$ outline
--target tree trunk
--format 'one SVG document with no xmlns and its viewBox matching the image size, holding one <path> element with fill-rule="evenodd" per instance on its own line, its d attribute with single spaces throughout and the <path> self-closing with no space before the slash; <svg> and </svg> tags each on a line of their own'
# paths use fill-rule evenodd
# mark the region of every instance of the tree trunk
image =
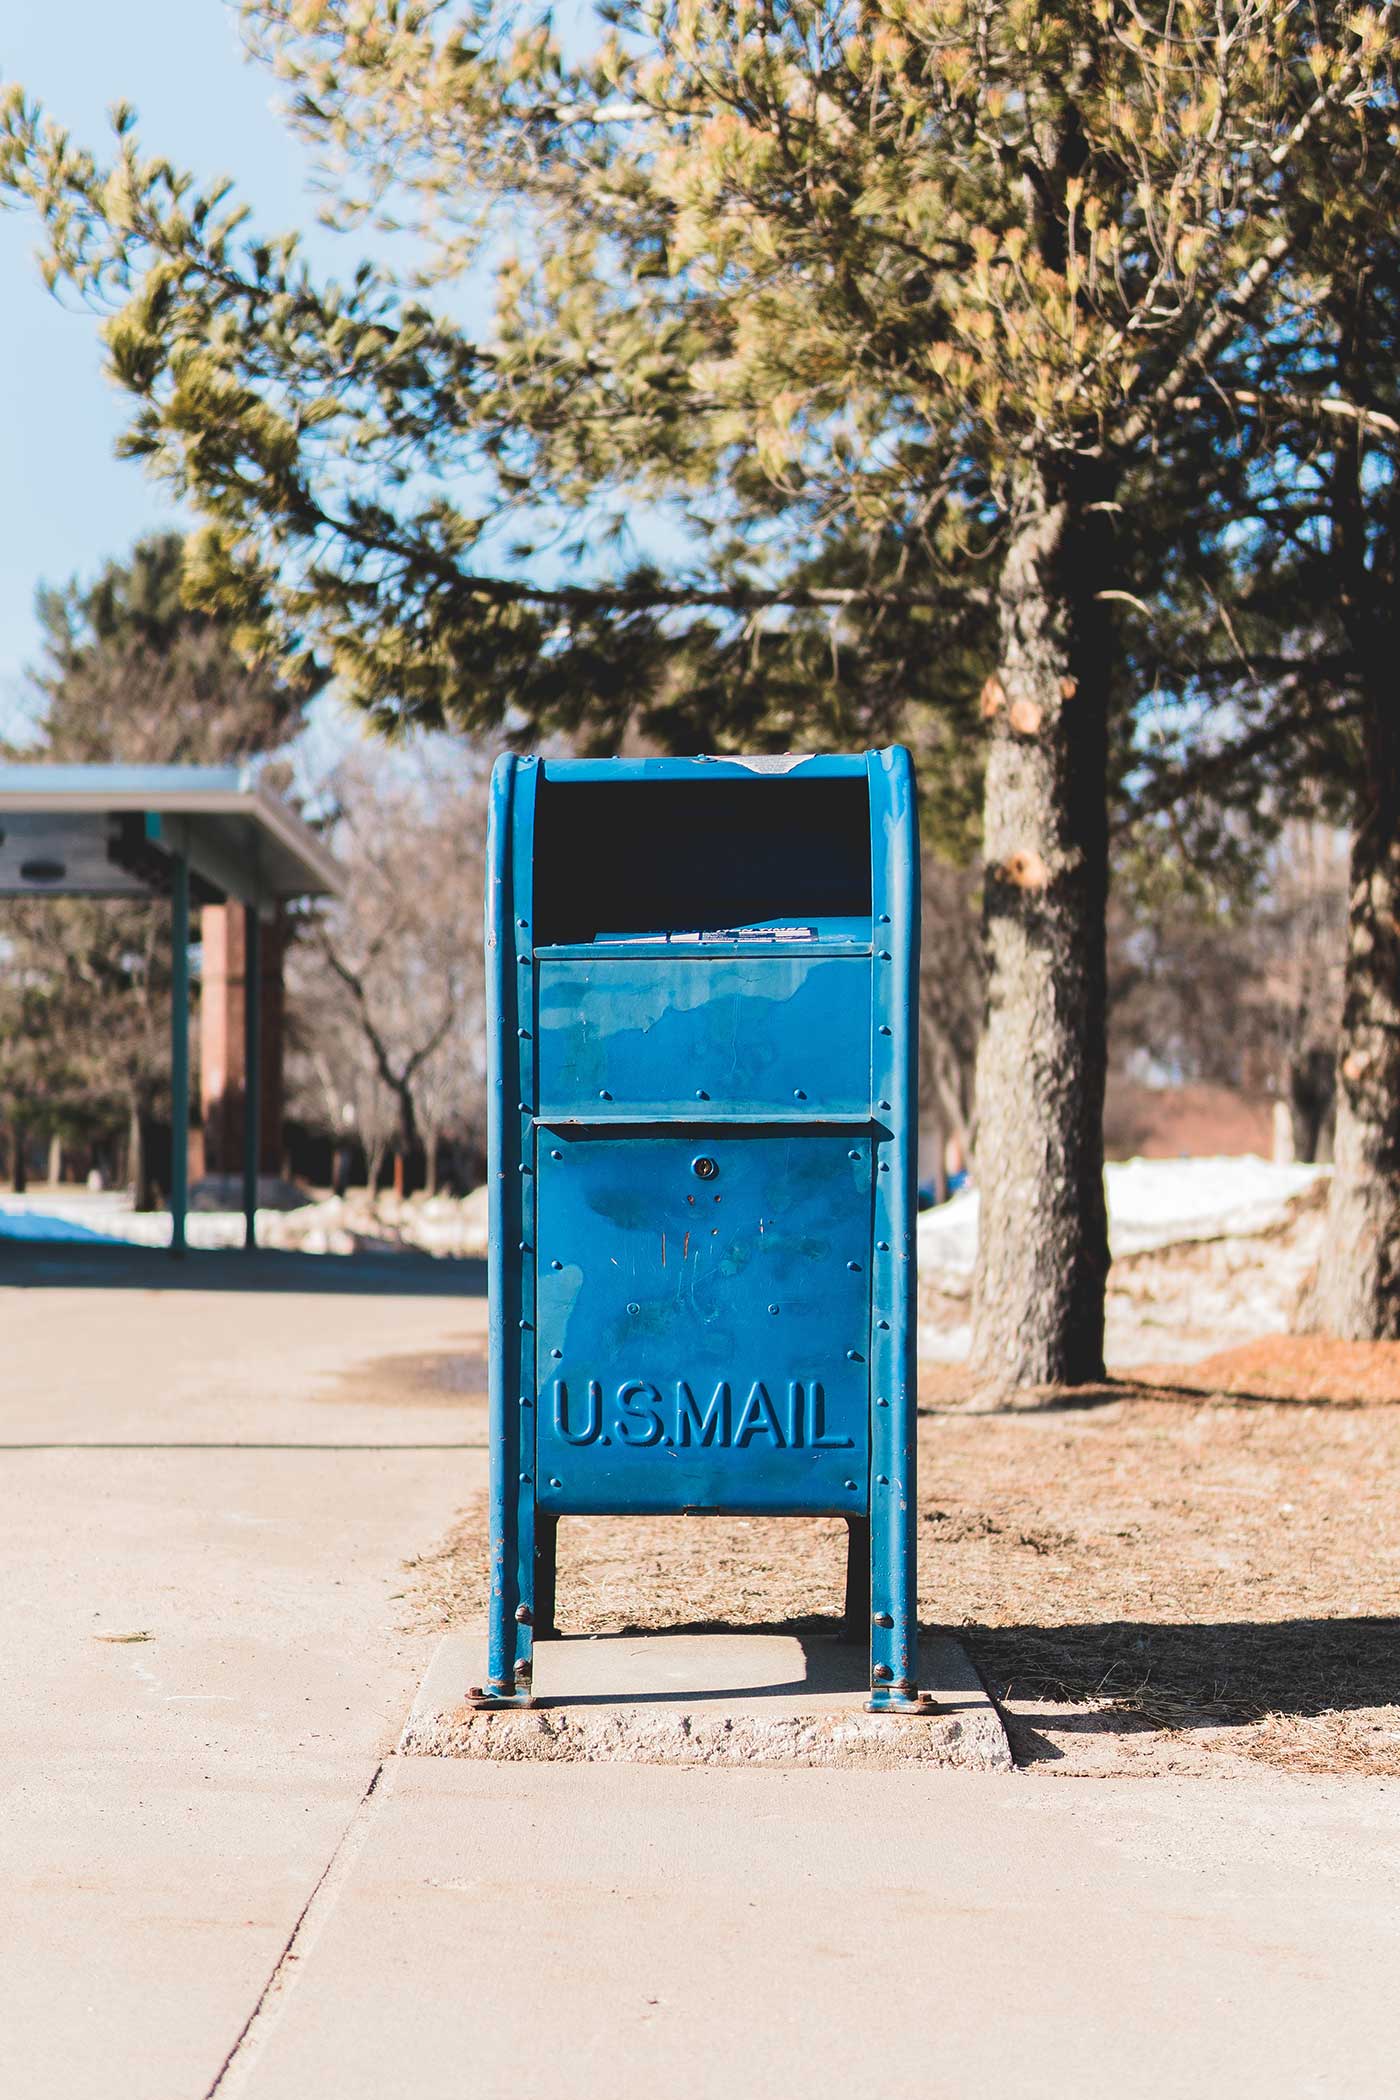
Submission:
<svg viewBox="0 0 1400 2100">
<path fill-rule="evenodd" d="M 25 1194 L 28 1186 L 25 1144 L 25 1133 L 21 1125 L 17 1122 L 11 1125 L 12 1167 L 12 1187 L 15 1194 Z"/>
<path fill-rule="evenodd" d="M 372 1204 L 378 1193 L 386 1147 L 384 1141 L 376 1140 L 367 1149 L 366 1157 L 367 1175 L 367 1189 Z"/>
<path fill-rule="evenodd" d="M 425 1194 L 429 1197 L 435 1197 L 438 1192 L 439 1135 L 435 1132 L 430 1132 L 425 1141 Z"/>
<path fill-rule="evenodd" d="M 134 1212 L 143 1213 L 153 1211 L 157 1206 L 157 1195 L 152 1174 L 149 1115 L 138 1105 L 133 1105 L 130 1114 L 128 1149 L 128 1176 Z"/>
<path fill-rule="evenodd" d="M 56 1187 L 62 1184 L 63 1149 L 61 1136 L 56 1132 L 51 1132 L 49 1141 L 48 1154 L 47 1180 L 50 1187 Z"/>
<path fill-rule="evenodd" d="M 1326 1237 L 1307 1322 L 1346 1340 L 1400 1339 L 1400 725 L 1388 700 L 1372 699 L 1366 726 L 1367 776 L 1353 845 L 1344 1008 L 1339 1043 L 1334 1167 Z"/>
<path fill-rule="evenodd" d="M 1323 1160 L 1335 1096 L 1335 1063 L 1325 1049 L 1314 1048 L 1292 1054 L 1287 1067 L 1288 1105 L 1293 1137 L 1293 1156 L 1298 1162 L 1313 1163 Z"/>
<path fill-rule="evenodd" d="M 1055 485 L 1042 469 L 1026 469 L 1017 488 L 999 595 L 1000 669 L 983 690 L 990 735 L 985 792 L 984 930 L 987 967 L 985 1023 L 978 1065 L 976 1162 L 981 1211 L 973 1316 L 973 1373 L 981 1389 L 995 1395 L 1023 1386 L 1089 1383 L 1103 1376 L 1104 1300 L 1109 1259 L 1103 1173 L 1103 1106 L 1106 1067 L 1107 737 L 1107 633 L 1097 594 L 1107 581 L 1104 515 L 1085 506 L 1108 492 L 1071 475 Z"/>
</svg>

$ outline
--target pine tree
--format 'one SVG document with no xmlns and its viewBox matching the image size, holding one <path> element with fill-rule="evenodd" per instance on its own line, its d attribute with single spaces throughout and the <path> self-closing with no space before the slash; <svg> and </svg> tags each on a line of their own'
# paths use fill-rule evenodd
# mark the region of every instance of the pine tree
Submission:
<svg viewBox="0 0 1400 2100">
<path fill-rule="evenodd" d="M 318 283 L 294 241 L 250 241 L 223 185 L 206 190 L 140 151 L 126 110 L 110 166 L 76 149 L 18 94 L 8 104 L 0 177 L 44 216 L 50 269 L 108 307 L 108 359 L 136 400 L 127 449 L 150 458 L 203 513 L 195 586 L 253 636 L 321 650 L 376 720 L 605 724 L 666 692 L 676 628 L 827 610 L 850 621 L 948 594 L 948 578 L 970 573 L 992 595 L 997 665 L 984 682 L 987 1001 L 979 1086 L 983 1221 L 974 1338 L 986 1384 L 1087 1380 L 1100 1373 L 1107 1249 L 1101 1169 L 1110 716 L 1121 604 L 1142 593 L 1116 526 L 1127 486 L 1179 442 L 1183 402 L 1260 315 L 1306 235 L 1292 201 L 1387 93 L 1392 5 L 1306 15 L 1276 0 L 1164 8 L 929 0 L 618 2 L 600 52 L 569 61 L 547 23 L 493 7 L 372 0 L 250 0 L 249 30 L 290 84 L 295 118 L 335 168 L 340 222 L 408 220 L 433 243 L 439 284 L 494 264 L 495 325 L 478 343 L 433 302 L 365 264 L 346 286 Z M 676 573 L 559 582 L 510 564 L 506 537 L 531 506 L 574 520 L 579 556 L 643 502 L 673 504 L 691 532 Z M 830 585 L 797 584 L 793 570 L 833 528 L 910 551 L 907 565 Z"/>
</svg>

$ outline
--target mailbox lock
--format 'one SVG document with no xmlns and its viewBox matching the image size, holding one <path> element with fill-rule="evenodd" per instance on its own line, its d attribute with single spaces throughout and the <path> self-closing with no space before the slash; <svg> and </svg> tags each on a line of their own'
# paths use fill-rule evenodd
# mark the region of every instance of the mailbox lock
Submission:
<svg viewBox="0 0 1400 2100">
<path fill-rule="evenodd" d="M 692 1163 L 692 1169 L 697 1178 L 706 1181 L 716 1178 L 719 1170 L 717 1162 L 710 1156 L 698 1156 Z"/>
</svg>

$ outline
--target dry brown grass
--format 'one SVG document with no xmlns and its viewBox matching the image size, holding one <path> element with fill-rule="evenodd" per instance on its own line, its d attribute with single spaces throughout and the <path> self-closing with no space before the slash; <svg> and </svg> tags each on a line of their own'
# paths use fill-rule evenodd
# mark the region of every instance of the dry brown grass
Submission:
<svg viewBox="0 0 1400 2100">
<path fill-rule="evenodd" d="M 1277 1337 L 1184 1367 L 996 1413 L 967 1413 L 960 1373 L 939 1371 L 926 1379 L 921 1427 L 921 1618 L 959 1631 L 1006 1711 L 1022 1759 L 1063 1771 L 1227 1771 L 1260 1761 L 1294 1770 L 1400 1772 L 1400 1344 L 1344 1345 Z M 817 1624 L 840 1611 L 845 1527 L 835 1520 L 567 1519 L 560 1529 L 560 1622 L 570 1632 L 647 1625 Z M 484 1522 L 478 1510 L 418 1573 L 417 1602 L 443 1625 L 480 1617 L 485 1597 Z"/>
</svg>

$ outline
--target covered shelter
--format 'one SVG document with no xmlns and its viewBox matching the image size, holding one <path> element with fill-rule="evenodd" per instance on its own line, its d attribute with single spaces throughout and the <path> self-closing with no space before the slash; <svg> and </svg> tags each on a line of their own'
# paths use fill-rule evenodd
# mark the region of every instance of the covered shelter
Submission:
<svg viewBox="0 0 1400 2100">
<path fill-rule="evenodd" d="M 185 1252 L 188 1202 L 190 961 L 190 903 L 240 904 L 244 913 L 246 956 L 243 1200 L 246 1247 L 256 1246 L 260 1040 L 258 961 L 263 920 L 291 899 L 338 895 L 341 869 L 319 838 L 286 801 L 263 787 L 251 766 L 16 764 L 0 766 L 0 896 L 169 899 L 172 949 L 171 1054 L 173 1156 L 170 1197 L 172 1254 Z"/>
</svg>

